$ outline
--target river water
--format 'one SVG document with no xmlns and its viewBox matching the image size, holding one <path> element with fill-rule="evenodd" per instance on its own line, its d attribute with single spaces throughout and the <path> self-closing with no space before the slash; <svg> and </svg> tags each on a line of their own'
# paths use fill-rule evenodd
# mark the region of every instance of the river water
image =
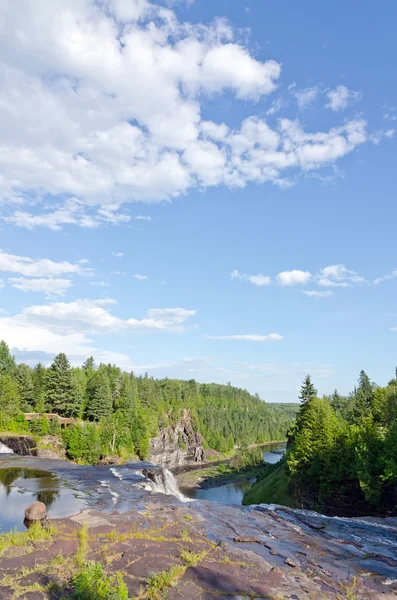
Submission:
<svg viewBox="0 0 397 600">
<path fill-rule="evenodd" d="M 196 488 L 182 489 L 183 494 L 189 498 L 200 500 L 209 500 L 224 504 L 236 504 L 241 505 L 242 501 L 244 495 L 255 481 L 255 478 L 239 482 L 235 482 L 206 489 Z M 264 462 L 270 464 L 274 464 L 280 461 L 286 449 L 286 443 L 276 443 L 267 445 L 263 447 L 263 452 Z"/>
</svg>

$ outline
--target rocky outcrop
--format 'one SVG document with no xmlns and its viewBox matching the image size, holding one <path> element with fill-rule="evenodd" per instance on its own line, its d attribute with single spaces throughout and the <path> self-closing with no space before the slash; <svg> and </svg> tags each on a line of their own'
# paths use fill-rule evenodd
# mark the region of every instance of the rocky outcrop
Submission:
<svg viewBox="0 0 397 600">
<path fill-rule="evenodd" d="M 193 465 L 203 462 L 204 456 L 204 451 L 202 443 L 202 437 L 200 433 L 194 430 L 192 421 L 189 410 L 185 409 L 182 419 L 174 426 L 169 426 L 161 429 L 158 435 L 151 440 L 150 456 L 149 459 L 152 463 L 171 469 L 184 466 Z"/>
<path fill-rule="evenodd" d="M 29 436 L 13 436 L 0 436 L 0 442 L 12 450 L 14 454 L 25 456 L 37 456 L 37 451 L 36 442 L 33 437 Z"/>
</svg>

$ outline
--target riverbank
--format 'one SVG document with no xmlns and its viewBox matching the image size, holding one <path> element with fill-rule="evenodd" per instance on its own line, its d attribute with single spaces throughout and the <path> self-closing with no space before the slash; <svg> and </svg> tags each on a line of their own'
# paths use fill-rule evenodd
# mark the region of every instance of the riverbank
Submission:
<svg viewBox="0 0 397 600">
<path fill-rule="evenodd" d="M 387 600 L 395 598 L 396 585 L 390 561 L 395 562 L 397 555 L 390 543 L 395 531 L 375 522 L 367 525 L 341 523 L 315 515 L 303 515 L 287 509 L 269 510 L 265 508 L 243 509 L 206 502 L 183 504 L 168 496 L 148 493 L 135 501 L 133 509 L 123 514 L 91 508 L 67 519 L 52 520 L 43 527 L 36 525 L 29 531 L 0 536 L 0 598 L 28 598 L 32 600 L 72 600 L 78 590 L 80 596 L 105 600 L 111 596 L 113 600 L 175 600 L 182 598 L 193 600 L 234 600 L 246 598 L 301 598 Z M 373 556 L 388 556 L 387 561 L 374 560 Z M 108 588 L 109 596 L 102 592 Z"/>
</svg>

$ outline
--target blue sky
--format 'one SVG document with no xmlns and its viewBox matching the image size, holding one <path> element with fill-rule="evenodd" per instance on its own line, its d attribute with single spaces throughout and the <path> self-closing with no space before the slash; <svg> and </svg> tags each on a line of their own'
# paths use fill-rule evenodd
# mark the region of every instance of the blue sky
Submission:
<svg viewBox="0 0 397 600">
<path fill-rule="evenodd" d="M 0 77 L 0 236 L 0 335 L 27 364 L 51 361 L 56 352 L 65 351 L 73 364 L 80 364 L 88 355 L 138 373 L 232 383 L 271 401 L 295 401 L 304 375 L 310 372 L 320 393 L 350 392 L 362 367 L 381 385 L 394 375 L 397 336 L 395 219 L 397 99 L 395 72 L 397 8 L 394 3 L 341 3 L 202 0 L 159 3 L 142 0 L 45 0 L 38 13 L 34 0 L 15 0 L 0 7 L 2 66 Z"/>
</svg>

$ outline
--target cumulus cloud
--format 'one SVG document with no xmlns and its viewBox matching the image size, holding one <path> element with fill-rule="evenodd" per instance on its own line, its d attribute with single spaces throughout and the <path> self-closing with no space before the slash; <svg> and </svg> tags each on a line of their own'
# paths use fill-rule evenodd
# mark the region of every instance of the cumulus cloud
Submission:
<svg viewBox="0 0 397 600">
<path fill-rule="evenodd" d="M 397 269 L 393 269 L 391 273 L 380 277 L 374 280 L 373 284 L 377 285 L 385 281 L 396 278 L 397 276 Z"/>
<path fill-rule="evenodd" d="M 220 336 L 207 336 L 207 339 L 218 340 L 230 340 L 245 341 L 260 342 L 275 341 L 279 341 L 283 340 L 283 336 L 276 333 L 272 333 L 267 335 L 247 334 L 240 334 Z"/>
<path fill-rule="evenodd" d="M 71 263 L 67 261 L 55 262 L 47 258 L 35 259 L 28 257 L 16 255 L 0 250 L 0 271 L 13 273 L 17 273 L 26 277 L 55 277 L 61 275 L 70 275 L 74 274 L 81 275 L 88 275 L 92 274 L 92 269 L 83 266 L 86 262 L 80 261 L 77 263 Z"/>
<path fill-rule="evenodd" d="M 112 255 L 116 257 L 120 258 L 124 256 L 124 253 L 122 252 L 112 252 Z"/>
<path fill-rule="evenodd" d="M 318 285 L 326 287 L 350 287 L 354 285 L 362 285 L 367 283 L 366 279 L 356 273 L 355 271 L 347 269 L 345 265 L 341 264 L 337 264 L 326 267 L 320 270 L 318 277 Z"/>
<path fill-rule="evenodd" d="M 321 92 L 320 86 L 314 86 L 314 87 L 302 89 L 303 90 L 294 90 L 294 94 L 297 100 L 298 106 L 301 111 L 316 101 Z"/>
<path fill-rule="evenodd" d="M 140 274 L 135 274 L 132 276 L 136 279 L 143 281 L 143 280 L 147 280 L 147 276 Z"/>
<path fill-rule="evenodd" d="M 273 128 L 254 114 L 235 127 L 202 120 L 202 109 L 208 97 L 230 93 L 236 101 L 255 102 L 277 89 L 281 71 L 280 64 L 271 59 L 258 61 L 239 40 L 230 24 L 219 18 L 207 25 L 179 22 L 174 11 L 158 3 L 144 0 L 69 0 L 54 0 L 44 3 L 38 16 L 35 0 L 14 0 L 0 5 L 0 34 L 4 50 L 2 54 L 0 118 L 1 149 L 0 154 L 0 196 L 7 207 L 4 217 L 7 223 L 30 229 L 43 227 L 56 231 L 68 225 L 90 228 L 128 223 L 134 218 L 120 208 L 125 202 L 161 202 L 182 195 L 192 188 L 215 186 L 242 187 L 251 182 L 288 186 L 290 170 L 313 170 L 341 159 L 368 139 L 364 120 L 354 120 L 325 132 L 305 132 L 297 122 L 283 119 Z"/>
<path fill-rule="evenodd" d="M 238 279 L 244 281 L 248 281 L 257 286 L 266 286 L 271 285 L 272 281 L 271 277 L 266 275 L 258 274 L 257 275 L 241 274 L 238 270 L 234 270 L 231 274 L 231 279 Z"/>
<path fill-rule="evenodd" d="M 28 278 L 21 277 L 17 278 L 9 278 L 8 282 L 15 288 L 25 292 L 44 292 L 46 296 L 50 296 L 57 295 L 62 296 L 73 284 L 69 279 L 57 278 Z"/>
<path fill-rule="evenodd" d="M 279 284 L 283 286 L 302 285 L 308 283 L 312 276 L 310 272 L 306 271 L 298 270 L 293 270 L 289 271 L 285 271 L 278 274 L 276 278 Z"/>
<path fill-rule="evenodd" d="M 195 315 L 197 311 L 180 308 L 150 309 L 144 318 L 140 319 L 133 318 L 121 319 L 110 312 L 109 307 L 115 304 L 115 300 L 107 298 L 95 300 L 79 299 L 69 303 L 61 302 L 55 302 L 43 305 L 34 305 L 26 307 L 19 313 L 13 315 L 0 318 L 0 328 L 2 337 L 12 347 L 20 350 L 39 351 L 50 353 L 57 353 L 61 350 L 73 356 L 86 356 L 95 351 L 91 336 L 101 334 L 128 334 L 150 332 L 167 332 L 180 333 L 185 331 L 184 323 L 191 317 Z"/>
<path fill-rule="evenodd" d="M 309 290 L 302 292 L 307 296 L 317 298 L 322 298 L 329 297 L 333 295 L 333 292 L 329 291 L 325 291 L 323 292 L 315 290 Z"/>
<path fill-rule="evenodd" d="M 335 89 L 328 91 L 327 96 L 329 101 L 326 105 L 326 107 L 336 112 L 343 110 L 352 103 L 357 101 L 361 99 L 362 95 L 360 92 L 352 91 L 343 85 L 339 85 Z"/>
</svg>

